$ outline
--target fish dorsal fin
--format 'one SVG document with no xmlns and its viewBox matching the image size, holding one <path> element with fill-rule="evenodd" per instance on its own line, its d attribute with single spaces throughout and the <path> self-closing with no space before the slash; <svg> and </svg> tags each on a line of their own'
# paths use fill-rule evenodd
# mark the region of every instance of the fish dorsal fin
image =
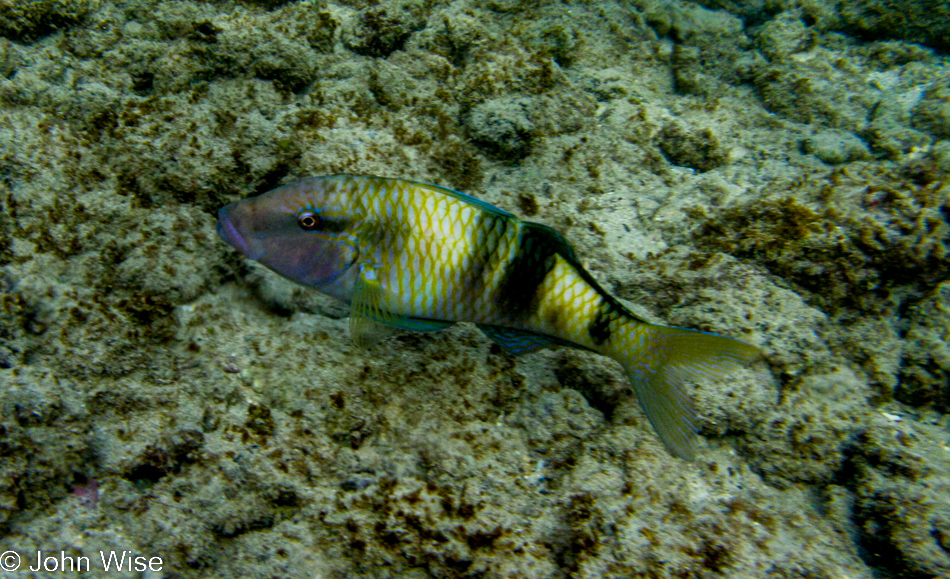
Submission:
<svg viewBox="0 0 950 579">
<path fill-rule="evenodd" d="M 487 202 L 464 193 L 436 185 L 423 183 L 413 182 L 414 184 L 458 199 L 476 206 L 489 213 L 499 216 L 510 217 L 514 217 L 514 215 Z"/>
<path fill-rule="evenodd" d="M 487 202 L 467 194 L 444 187 L 438 185 L 402 179 L 356 174 L 341 174 L 337 175 L 312 178 L 314 179 L 325 180 L 344 181 L 349 179 L 370 180 L 380 183 L 390 183 L 399 181 L 417 186 L 440 194 L 444 194 L 474 205 L 487 212 L 495 215 L 507 217 L 515 217 L 514 215 Z"/>
<path fill-rule="evenodd" d="M 533 243 L 539 246 L 545 246 L 550 248 L 550 252 L 556 253 L 560 255 L 573 266 L 580 268 L 580 265 L 571 246 L 561 234 L 549 226 L 539 223 L 527 221 L 522 221 L 521 237 L 530 237 Z"/>
<path fill-rule="evenodd" d="M 525 354 L 546 347 L 560 343 L 561 342 L 549 337 L 531 332 L 507 327 L 484 324 L 477 324 L 478 328 L 489 338 L 502 347 L 510 354 L 515 356 Z"/>
<path fill-rule="evenodd" d="M 522 221 L 522 239 L 529 235 L 532 247 L 547 247 L 550 251 L 558 254 L 574 268 L 578 275 L 591 286 L 609 303 L 616 309 L 638 321 L 646 323 L 642 318 L 634 314 L 602 287 L 584 267 L 577 258 L 572 247 L 560 233 L 548 226 L 539 223 Z M 572 344 L 573 348 L 579 346 Z"/>
</svg>

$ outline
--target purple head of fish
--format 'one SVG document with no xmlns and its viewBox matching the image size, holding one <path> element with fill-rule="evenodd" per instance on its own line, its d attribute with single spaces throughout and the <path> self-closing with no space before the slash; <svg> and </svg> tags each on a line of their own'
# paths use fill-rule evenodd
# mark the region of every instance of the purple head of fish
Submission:
<svg viewBox="0 0 950 579">
<path fill-rule="evenodd" d="M 287 205 L 277 196 L 274 191 L 260 196 L 231 203 L 218 211 L 217 235 L 248 258 L 257 261 L 281 275 L 300 284 L 317 287 L 334 281 L 347 270 L 357 256 L 355 247 L 339 236 L 300 229 L 296 212 L 286 209 Z"/>
<path fill-rule="evenodd" d="M 223 240 L 237 249 L 244 255 L 250 259 L 258 260 L 264 255 L 262 244 L 254 244 L 253 250 L 238 228 L 233 217 L 229 217 L 229 213 L 234 213 L 233 207 L 238 203 L 231 203 L 218 211 L 217 233 Z"/>
</svg>

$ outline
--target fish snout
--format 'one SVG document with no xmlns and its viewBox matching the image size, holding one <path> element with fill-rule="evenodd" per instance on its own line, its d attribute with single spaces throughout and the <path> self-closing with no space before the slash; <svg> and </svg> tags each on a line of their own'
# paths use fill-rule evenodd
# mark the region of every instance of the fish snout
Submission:
<svg viewBox="0 0 950 579">
<path fill-rule="evenodd" d="M 254 249 L 245 236 L 242 234 L 239 226 L 231 214 L 231 210 L 234 204 L 233 203 L 221 208 L 218 212 L 218 219 L 216 229 L 219 237 L 239 251 L 248 258 L 256 260 L 261 258 L 263 254 L 262 248 L 258 248 Z"/>
</svg>

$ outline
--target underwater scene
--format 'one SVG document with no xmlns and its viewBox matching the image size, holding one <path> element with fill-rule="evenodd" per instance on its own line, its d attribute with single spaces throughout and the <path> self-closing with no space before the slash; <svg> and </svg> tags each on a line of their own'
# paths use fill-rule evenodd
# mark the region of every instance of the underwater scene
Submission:
<svg viewBox="0 0 950 579">
<path fill-rule="evenodd" d="M 950 3 L 931 0 L 0 0 L 0 577 L 287 578 L 617 578 L 950 579 Z"/>
</svg>

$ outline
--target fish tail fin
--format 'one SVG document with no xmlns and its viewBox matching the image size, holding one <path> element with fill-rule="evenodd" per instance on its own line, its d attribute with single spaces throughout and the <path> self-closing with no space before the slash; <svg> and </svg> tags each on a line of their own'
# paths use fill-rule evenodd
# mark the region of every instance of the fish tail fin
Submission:
<svg viewBox="0 0 950 579">
<path fill-rule="evenodd" d="M 761 353 L 756 347 L 728 337 L 685 329 L 642 323 L 627 326 L 626 338 L 619 345 L 617 358 L 623 366 L 645 413 L 662 441 L 672 453 L 686 460 L 693 460 L 699 447 L 698 424 L 697 415 L 686 389 L 686 382 L 713 379 L 724 376 L 761 358 Z"/>
</svg>

